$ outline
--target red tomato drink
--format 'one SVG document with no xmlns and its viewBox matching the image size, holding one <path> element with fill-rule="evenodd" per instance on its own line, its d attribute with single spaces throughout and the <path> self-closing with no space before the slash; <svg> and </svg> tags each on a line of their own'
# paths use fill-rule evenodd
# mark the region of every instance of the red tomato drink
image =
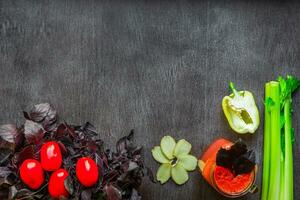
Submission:
<svg viewBox="0 0 300 200">
<path fill-rule="evenodd" d="M 252 187 L 255 188 L 254 184 L 256 175 L 257 165 L 251 172 L 242 174 L 235 175 L 231 170 L 216 164 L 216 157 L 218 152 L 221 148 L 226 149 L 230 149 L 233 144 L 232 142 L 222 138 L 221 138 L 214 141 L 207 149 L 202 155 L 199 159 L 198 163 L 199 169 L 200 167 L 200 172 L 207 182 L 217 190 L 221 194 L 227 197 L 234 198 L 242 196 L 247 193 L 251 191 Z"/>
</svg>

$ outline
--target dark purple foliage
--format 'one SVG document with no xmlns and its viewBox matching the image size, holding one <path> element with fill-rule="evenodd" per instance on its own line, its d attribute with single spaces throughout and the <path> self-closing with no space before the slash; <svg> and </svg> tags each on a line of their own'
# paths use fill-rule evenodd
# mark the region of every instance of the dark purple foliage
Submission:
<svg viewBox="0 0 300 200">
<path fill-rule="evenodd" d="M 254 169 L 255 165 L 255 154 L 252 150 L 248 151 L 246 144 L 240 139 L 232 145 L 230 149 L 224 149 L 222 148 L 218 151 L 216 161 L 217 165 L 225 167 L 231 170 L 236 175 L 250 172 Z"/>
<path fill-rule="evenodd" d="M 37 159 L 35 152 L 35 150 L 34 145 L 27 145 L 29 146 L 25 146 L 21 151 L 14 154 L 13 163 L 17 166 L 15 167 L 20 167 L 24 160 L 25 161 L 27 159 Z"/>
<path fill-rule="evenodd" d="M 30 112 L 24 112 L 25 122 L 19 129 L 14 125 L 4 125 L 0 127 L 0 199 L 50 199 L 47 189 L 47 183 L 49 179 L 50 173 L 46 172 L 46 180 L 44 185 L 37 191 L 32 191 L 22 183 L 18 176 L 18 170 L 23 161 L 30 158 L 39 159 L 39 152 L 43 143 L 50 140 L 58 142 L 63 155 L 63 167 L 70 173 L 65 182 L 65 186 L 70 195 L 69 199 L 78 200 L 100 199 L 115 200 L 140 200 L 141 198 L 136 189 L 138 188 L 142 181 L 144 174 L 152 176 L 151 171 L 144 167 L 142 156 L 142 148 L 133 145 L 133 138 L 134 134 L 133 130 L 126 136 L 122 138 L 117 142 L 115 151 L 111 149 L 104 150 L 102 140 L 98 138 L 99 135 L 93 125 L 88 122 L 81 126 L 70 125 L 65 122 L 58 124 L 56 112 L 48 103 L 37 104 Z M 77 159 L 83 156 L 88 156 L 94 159 L 99 169 L 99 179 L 98 184 L 90 188 L 86 188 L 79 183 L 76 177 L 75 170 Z"/>
<path fill-rule="evenodd" d="M 16 126 L 12 124 L 8 124 L 0 126 L 0 148 L 4 148 L 5 149 L 7 148 L 13 150 L 15 149 L 17 143 L 18 143 L 17 139 L 19 138 L 19 132 Z"/>
<path fill-rule="evenodd" d="M 25 118 L 41 124 L 46 131 L 53 131 L 56 127 L 57 126 L 56 123 L 57 119 L 56 110 L 48 103 L 43 103 L 39 104 L 34 106 L 34 107 L 29 113 L 25 112 L 24 113 Z"/>
<path fill-rule="evenodd" d="M 104 188 L 104 190 L 106 194 L 108 200 L 117 200 L 122 199 L 121 189 L 119 188 L 118 188 L 112 184 L 107 184 Z"/>
<path fill-rule="evenodd" d="M 41 124 L 35 122 L 30 120 L 26 120 L 24 126 L 24 134 L 26 139 L 28 143 L 33 144 L 39 144 L 42 139 L 43 139 L 45 132 Z"/>
</svg>

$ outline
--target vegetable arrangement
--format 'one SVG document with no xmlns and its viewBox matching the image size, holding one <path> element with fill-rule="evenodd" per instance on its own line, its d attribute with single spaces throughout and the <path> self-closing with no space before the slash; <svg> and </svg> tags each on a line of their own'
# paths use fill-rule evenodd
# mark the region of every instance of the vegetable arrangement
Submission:
<svg viewBox="0 0 300 200">
<path fill-rule="evenodd" d="M 98 138 L 98 134 L 93 126 L 88 122 L 81 126 L 70 125 L 65 122 L 58 123 L 56 111 L 47 103 L 37 105 L 29 112 L 23 112 L 26 119 L 25 124 L 20 127 L 10 124 L 0 126 L 0 199 L 48 199 L 52 198 L 80 200 L 96 199 L 101 200 L 121 200 L 125 199 L 136 200 L 142 199 L 137 190 L 145 173 L 151 178 L 151 172 L 144 165 L 142 158 L 142 147 L 135 146 L 132 141 L 134 134 L 132 130 L 129 135 L 118 140 L 115 151 L 110 149 L 104 150 L 103 141 Z"/>
<path fill-rule="evenodd" d="M 272 81 L 266 84 L 265 105 L 265 118 L 263 172 L 263 177 L 262 200 L 293 200 L 293 163 L 292 146 L 294 139 L 294 130 L 292 127 L 291 109 L 292 94 L 300 85 L 300 80 L 297 80 L 291 76 L 287 76 L 286 80 L 279 76 L 278 81 Z M 215 188 L 220 193 L 225 196 L 233 198 L 244 195 L 248 192 L 255 192 L 257 187 L 254 185 L 256 173 L 258 167 L 255 163 L 255 159 L 253 151 L 248 151 L 245 144 L 240 141 L 233 143 L 225 139 L 219 139 L 212 143 L 199 160 L 198 165 L 201 173 L 207 182 Z M 230 126 L 234 131 L 240 134 L 253 133 L 257 130 L 260 122 L 259 113 L 252 93 L 248 91 L 237 91 L 231 81 L 229 85 L 232 92 L 229 96 L 225 96 L 222 101 L 222 105 L 223 111 Z M 162 139 L 161 146 L 157 146 L 152 149 L 152 154 L 155 160 L 162 164 L 157 173 L 157 179 L 163 184 L 172 176 L 173 180 L 178 184 L 184 184 L 188 179 L 187 173 L 182 169 L 181 172 L 171 173 L 174 171 L 173 159 L 181 161 L 174 151 L 176 144 L 175 140 L 169 136 L 166 136 Z"/>
<path fill-rule="evenodd" d="M 24 112 L 25 122 L 20 128 L 12 124 L 0 125 L 0 199 L 60 199 L 87 200 L 92 199 L 105 200 L 140 200 L 141 197 L 137 191 L 145 174 L 155 183 L 154 179 L 150 170 L 144 166 L 142 155 L 142 148 L 133 145 L 133 132 L 119 140 L 114 151 L 110 149 L 104 150 L 102 141 L 92 125 L 88 122 L 81 126 L 70 125 L 65 122 L 59 124 L 56 112 L 48 103 L 35 105 L 31 112 Z M 151 151 L 154 159 L 161 164 L 156 174 L 156 179 L 162 184 L 166 183 L 171 177 L 177 185 L 184 185 L 188 180 L 188 172 L 196 169 L 197 164 L 204 179 L 222 195 L 232 198 L 241 196 L 256 189 L 255 180 L 258 167 L 255 161 L 254 151 L 248 149 L 245 143 L 241 139 L 234 143 L 222 138 L 213 142 L 199 159 L 190 154 L 192 145 L 183 138 L 177 142 L 170 136 L 164 136 L 161 140 L 159 146 L 155 146 Z M 291 76 L 285 78 L 279 77 L 277 81 L 267 82 L 265 88 L 265 114 L 263 163 L 262 200 L 293 200 L 293 154 L 292 147 L 294 140 L 294 130 L 292 126 L 292 94 L 300 85 L 300 81 Z M 260 122 L 259 113 L 252 93 L 248 91 L 237 91 L 231 81 L 229 87 L 233 93 L 223 98 L 222 107 L 227 120 L 231 128 L 239 134 L 254 133 L 257 129 Z"/>
<path fill-rule="evenodd" d="M 300 85 L 300 81 L 291 76 L 287 76 L 286 79 L 279 77 L 277 81 L 272 81 L 265 84 L 265 117 L 264 140 L 263 176 L 262 185 L 262 200 L 293 200 L 293 153 L 292 148 L 294 140 L 294 130 L 292 127 L 292 94 Z"/>
</svg>

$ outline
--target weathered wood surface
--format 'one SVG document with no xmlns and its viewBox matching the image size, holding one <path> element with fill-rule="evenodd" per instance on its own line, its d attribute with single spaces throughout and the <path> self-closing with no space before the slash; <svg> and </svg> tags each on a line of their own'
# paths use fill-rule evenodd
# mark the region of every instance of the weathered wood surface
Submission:
<svg viewBox="0 0 300 200">
<path fill-rule="evenodd" d="M 234 81 L 238 88 L 252 91 L 256 97 L 262 119 L 263 117 L 263 105 L 264 83 L 280 75 L 291 74 L 300 76 L 300 25 L 300 3 L 248 1 L 118 1 L 57 1 L 9 1 L 1 0 L 0 5 L 0 123 L 15 122 L 19 124 L 23 121 L 21 111 L 39 102 L 49 102 L 57 108 L 61 118 L 72 123 L 82 123 L 87 120 L 95 124 L 103 139 L 110 145 L 132 128 L 136 129 L 136 141 L 145 146 L 145 161 L 155 172 L 159 165 L 150 156 L 150 149 L 159 143 L 161 137 L 167 133 L 178 139 L 185 138 L 193 144 L 192 154 L 199 155 L 216 137 L 224 137 L 235 140 L 239 137 L 229 128 L 221 109 L 221 98 L 228 93 L 228 81 Z M 180 187 L 171 182 L 162 186 L 151 184 L 146 178 L 140 190 L 145 200 L 203 199 L 225 199 L 215 192 L 202 178 L 197 172 L 192 172 L 188 183 Z M 296 169 L 300 162 L 300 145 L 299 141 L 300 123 L 300 92 L 294 96 L 294 126 L 296 130 L 295 159 L 295 199 L 300 199 L 300 171 Z M 254 135 L 242 137 L 257 151 L 257 157 L 261 167 L 263 132 L 263 122 L 258 130 Z M 240 199 L 259 199 L 260 193 Z M 261 182 L 261 171 L 259 171 L 258 186 Z"/>
</svg>

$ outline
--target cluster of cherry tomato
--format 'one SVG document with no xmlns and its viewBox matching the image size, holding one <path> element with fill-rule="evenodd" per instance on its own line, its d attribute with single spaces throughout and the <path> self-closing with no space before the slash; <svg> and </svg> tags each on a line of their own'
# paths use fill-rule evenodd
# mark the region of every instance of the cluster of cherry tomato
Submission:
<svg viewBox="0 0 300 200">
<path fill-rule="evenodd" d="M 23 162 L 20 168 L 20 178 L 29 188 L 34 189 L 38 189 L 43 184 L 45 179 L 44 174 L 44 170 L 52 173 L 49 180 L 48 189 L 49 193 L 52 198 L 66 197 L 67 198 L 69 194 L 64 185 L 64 180 L 68 177 L 68 173 L 66 169 L 61 168 L 62 162 L 62 156 L 59 145 L 58 143 L 52 141 L 44 143 L 42 147 L 40 153 L 40 157 L 41 163 L 37 160 L 33 159 L 28 159 Z M 86 187 L 90 187 L 96 184 L 98 180 L 98 169 L 97 165 L 94 160 L 88 157 L 83 157 L 77 160 L 76 167 L 76 176 L 80 183 Z"/>
</svg>

